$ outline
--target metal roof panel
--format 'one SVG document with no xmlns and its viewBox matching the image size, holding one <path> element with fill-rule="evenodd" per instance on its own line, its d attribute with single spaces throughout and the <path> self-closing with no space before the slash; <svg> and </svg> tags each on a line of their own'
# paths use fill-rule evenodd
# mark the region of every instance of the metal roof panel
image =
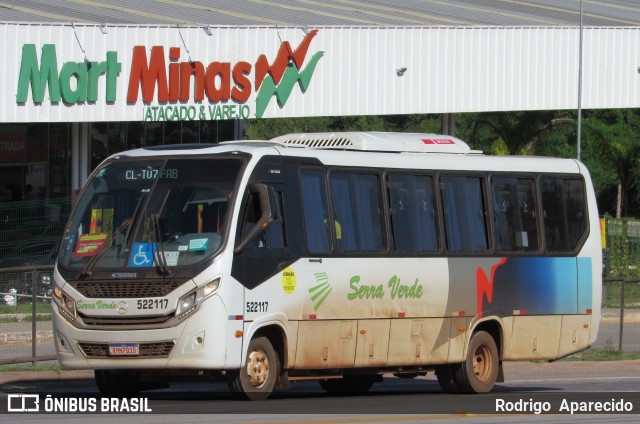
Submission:
<svg viewBox="0 0 640 424">
<path fill-rule="evenodd" d="M 516 26 L 577 26 L 579 22 L 579 3 L 575 0 L 481 0 L 405 0 L 401 2 L 394 0 L 239 0 L 232 1 L 210 0 L 113 0 L 105 1 L 83 0 L 4 0 L 0 5 L 0 22 L 73 22 L 80 23 L 190 25 L 234 26 L 257 25 L 404 26 L 410 25 L 431 26 L 472 26 L 477 25 Z M 583 2 L 583 25 L 588 26 L 640 26 L 640 3 L 636 0 L 602 0 L 597 2 L 587 1 Z"/>
</svg>

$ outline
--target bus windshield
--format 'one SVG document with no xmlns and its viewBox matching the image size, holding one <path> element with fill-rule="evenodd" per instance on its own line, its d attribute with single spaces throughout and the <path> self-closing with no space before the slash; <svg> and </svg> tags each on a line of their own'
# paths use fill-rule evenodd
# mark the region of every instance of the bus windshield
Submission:
<svg viewBox="0 0 640 424">
<path fill-rule="evenodd" d="M 227 213 L 242 164 L 242 159 L 225 157 L 187 158 L 128 160 L 115 160 L 100 168 L 88 182 L 68 225 L 59 254 L 59 265 L 65 268 L 81 271 L 89 276 L 93 270 L 157 267 L 166 276 L 172 267 L 190 266 L 207 259 L 220 248 L 226 233 Z"/>
</svg>

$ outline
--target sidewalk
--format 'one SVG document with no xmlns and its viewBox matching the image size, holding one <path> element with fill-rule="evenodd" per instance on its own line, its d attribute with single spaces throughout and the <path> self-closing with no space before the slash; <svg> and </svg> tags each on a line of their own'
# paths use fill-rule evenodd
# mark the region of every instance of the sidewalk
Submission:
<svg viewBox="0 0 640 424">
<path fill-rule="evenodd" d="M 10 371 L 0 372 L 0 385 L 6 384 L 12 382 L 40 381 L 47 380 L 88 380 L 93 382 L 94 376 L 94 370 L 60 370 L 58 371 Z"/>
<path fill-rule="evenodd" d="M 601 312 L 601 322 L 611 323 L 620 321 L 620 309 L 603 308 Z M 624 323 L 640 323 L 640 309 L 633 308 L 635 309 L 624 309 Z"/>
</svg>

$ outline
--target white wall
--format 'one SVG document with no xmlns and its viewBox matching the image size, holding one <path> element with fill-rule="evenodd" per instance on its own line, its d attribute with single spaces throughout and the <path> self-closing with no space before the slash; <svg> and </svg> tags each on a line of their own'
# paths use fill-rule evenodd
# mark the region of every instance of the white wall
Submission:
<svg viewBox="0 0 640 424">
<path fill-rule="evenodd" d="M 310 45 L 303 68 L 314 53 L 324 51 L 305 94 L 296 85 L 281 109 L 272 98 L 263 117 L 327 116 L 340 115 L 433 113 L 509 110 L 571 109 L 577 108 L 578 45 L 579 28 L 520 27 L 516 28 L 500 27 L 431 28 L 427 27 L 384 28 L 350 27 L 321 27 Z M 162 45 L 168 57 L 170 47 L 180 47 L 182 61 L 200 61 L 206 66 L 212 61 L 229 62 L 247 61 L 253 66 L 248 78 L 254 83 L 256 59 L 264 52 L 271 64 L 275 59 L 282 40 L 290 42 L 295 50 L 305 35 L 300 28 L 248 27 L 213 28 L 211 37 L 200 27 L 121 26 L 108 28 L 104 35 L 98 25 L 53 25 L 0 23 L 0 43 L 4 57 L 0 64 L 3 83 L 0 89 L 0 122 L 82 122 L 143 120 L 149 106 L 158 106 L 157 97 L 146 106 L 139 97 L 135 104 L 127 104 L 126 99 L 133 46 L 146 46 L 148 55 L 152 45 Z M 44 44 L 56 44 L 58 71 L 64 62 L 105 61 L 107 51 L 116 51 L 122 68 L 117 80 L 117 101 L 106 104 L 104 76 L 99 80 L 99 99 L 96 103 L 73 104 L 52 104 L 46 96 L 42 104 L 34 104 L 30 96 L 25 104 L 16 104 L 16 96 L 23 44 L 35 44 L 38 57 Z M 584 28 L 583 108 L 631 108 L 640 106 L 640 27 L 617 27 L 613 28 Z M 205 102 L 166 103 L 162 105 L 208 108 L 212 103 L 205 98 Z M 246 104 L 254 117 L 256 96 L 254 88 Z M 407 67 L 404 76 L 397 76 L 396 68 Z"/>
</svg>

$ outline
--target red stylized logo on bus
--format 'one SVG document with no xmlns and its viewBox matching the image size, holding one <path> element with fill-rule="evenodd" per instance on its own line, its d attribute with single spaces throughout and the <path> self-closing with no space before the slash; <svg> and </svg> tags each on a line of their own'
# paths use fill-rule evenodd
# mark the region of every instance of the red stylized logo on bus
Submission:
<svg viewBox="0 0 640 424">
<path fill-rule="evenodd" d="M 499 262 L 491 267 L 490 276 L 490 280 L 487 276 L 484 270 L 480 267 L 477 268 L 476 273 L 477 297 L 477 314 L 479 319 L 483 316 L 483 297 L 486 293 L 488 303 L 492 303 L 493 295 L 494 279 L 497 268 L 507 262 L 507 257 L 502 257 Z"/>
</svg>

